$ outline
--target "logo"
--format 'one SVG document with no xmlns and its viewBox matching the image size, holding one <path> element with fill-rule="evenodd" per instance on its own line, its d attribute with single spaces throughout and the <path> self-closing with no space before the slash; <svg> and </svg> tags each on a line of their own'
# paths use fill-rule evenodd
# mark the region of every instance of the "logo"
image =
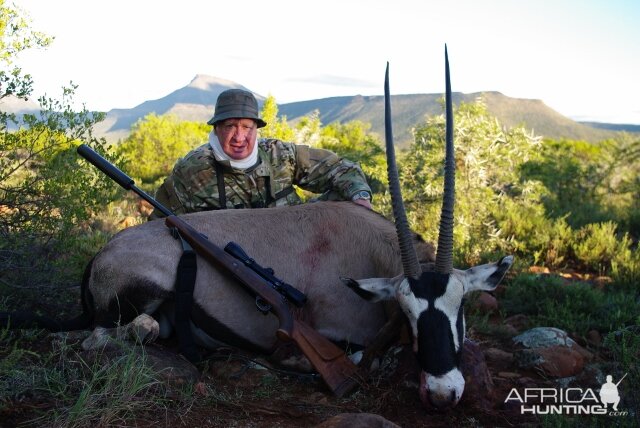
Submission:
<svg viewBox="0 0 640 428">
<path fill-rule="evenodd" d="M 577 415 L 594 415 L 627 416 L 629 412 L 617 410 L 621 398 L 617 387 L 627 375 L 626 373 L 617 383 L 613 383 L 613 378 L 610 374 L 606 376 L 606 382 L 601 387 L 598 394 L 591 388 L 526 388 L 521 392 L 514 387 L 509 393 L 504 402 L 519 402 L 521 414 L 544 415 L 554 414 Z"/>
</svg>

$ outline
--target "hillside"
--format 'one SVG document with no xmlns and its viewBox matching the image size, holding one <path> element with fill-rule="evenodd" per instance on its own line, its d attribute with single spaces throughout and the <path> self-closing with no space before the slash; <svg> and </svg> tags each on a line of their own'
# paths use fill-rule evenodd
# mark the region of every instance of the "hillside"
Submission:
<svg viewBox="0 0 640 428">
<path fill-rule="evenodd" d="M 624 125 L 579 123 L 564 116 L 545 105 L 542 100 L 511 98 L 498 92 L 460 93 L 453 93 L 453 101 L 456 105 L 462 102 L 471 103 L 481 98 L 489 111 L 499 119 L 502 124 L 508 127 L 523 125 L 537 135 L 557 139 L 564 138 L 594 142 L 614 137 L 618 131 L 640 132 L 640 126 Z M 149 114 L 175 114 L 179 119 L 205 122 L 212 116 L 217 96 L 224 90 L 232 88 L 248 89 L 235 82 L 210 76 L 199 74 L 185 87 L 178 89 L 159 99 L 146 101 L 131 109 L 113 109 L 107 112 L 107 118 L 95 127 L 95 135 L 106 138 L 109 142 L 116 142 L 128 135 L 132 125 Z M 303 116 L 319 110 L 321 123 L 326 124 L 337 121 L 344 123 L 353 120 L 371 123 L 373 132 L 383 137 L 384 96 L 350 96 L 334 97 L 283 104 L 279 104 L 279 113 L 293 123 Z M 392 106 L 394 133 L 396 144 L 403 147 L 412 140 L 412 128 L 425 121 L 426 116 L 442 114 L 442 94 L 401 94 L 392 96 Z M 0 110 L 12 112 L 33 112 L 34 103 L 3 101 L 0 105 Z M 265 98 L 256 94 L 260 106 Z"/>
<path fill-rule="evenodd" d="M 571 120 L 545 105 L 542 100 L 510 98 L 498 92 L 485 92 L 477 95 L 482 97 L 489 111 L 500 120 L 503 125 L 510 127 L 523 124 L 527 129 L 532 129 L 535 134 L 556 139 L 563 138 L 594 142 L 613 137 L 616 134 L 604 129 L 599 129 Z"/>
<path fill-rule="evenodd" d="M 456 106 L 461 102 L 470 103 L 482 98 L 488 111 L 497 117 L 503 125 L 510 127 L 522 125 L 540 135 L 552 138 L 564 138 L 589 141 L 593 142 L 612 137 L 614 133 L 608 130 L 594 128 L 581 124 L 561 115 L 538 100 L 510 98 L 498 92 L 469 93 L 452 93 L 453 102 Z M 291 122 L 318 109 L 322 123 L 330 123 L 335 121 L 344 122 L 351 120 L 359 120 L 373 124 L 371 130 L 383 136 L 384 96 L 353 96 L 322 99 L 279 105 L 280 114 L 285 115 Z M 396 144 L 405 145 L 412 140 L 411 129 L 425 120 L 425 116 L 442 114 L 441 94 L 414 94 L 410 95 L 392 95 L 392 103 L 393 125 Z"/>
<path fill-rule="evenodd" d="M 132 125 L 152 112 L 158 115 L 169 114 L 174 114 L 182 120 L 207 122 L 213 114 L 215 103 L 218 96 L 222 91 L 233 88 L 248 89 L 237 83 L 227 80 L 199 74 L 186 86 L 175 91 L 159 99 L 147 101 L 131 109 L 113 109 L 107 112 L 107 118 L 95 127 L 96 136 L 105 136 L 109 141 L 116 141 L 127 136 Z M 261 105 L 263 96 L 255 95 Z"/>
<path fill-rule="evenodd" d="M 640 133 L 640 125 L 624 124 L 611 123 L 593 122 L 578 122 L 594 128 L 596 128 L 634 133 Z"/>
<path fill-rule="evenodd" d="M 13 96 L 9 96 L 4 98 L 0 99 L 0 111 L 7 113 L 18 114 L 36 114 L 39 110 L 39 105 L 32 101 L 26 101 L 22 99 L 17 98 Z"/>
</svg>

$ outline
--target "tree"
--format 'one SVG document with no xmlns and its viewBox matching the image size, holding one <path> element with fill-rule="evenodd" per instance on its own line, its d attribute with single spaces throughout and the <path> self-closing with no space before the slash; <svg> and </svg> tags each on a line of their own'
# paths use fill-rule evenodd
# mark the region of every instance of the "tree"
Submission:
<svg viewBox="0 0 640 428">
<path fill-rule="evenodd" d="M 23 75 L 22 70 L 14 65 L 14 61 L 20 52 L 33 48 L 44 48 L 50 45 L 52 38 L 42 33 L 30 29 L 28 20 L 19 9 L 5 6 L 5 0 L 0 0 L 0 100 L 9 96 L 13 96 L 24 99 L 31 93 L 33 80 L 30 75 Z"/>
<path fill-rule="evenodd" d="M 260 136 L 264 138 L 273 138 L 285 141 L 293 141 L 295 137 L 295 134 L 292 128 L 288 125 L 286 116 L 279 117 L 277 104 L 275 98 L 271 94 L 266 99 L 263 105 L 261 116 L 267 124 L 265 127 L 260 130 Z"/>
<path fill-rule="evenodd" d="M 318 147 L 330 150 L 342 157 L 358 163 L 365 174 L 374 194 L 381 194 L 385 189 L 387 185 L 385 152 L 379 139 L 376 135 L 369 132 L 371 125 L 360 121 L 351 121 L 344 124 L 335 122 L 325 126 L 321 129 Z"/>
<path fill-rule="evenodd" d="M 128 173 L 134 177 L 139 178 L 143 183 L 156 186 L 158 181 L 169 175 L 176 161 L 194 148 L 206 142 L 211 127 L 205 123 L 180 121 L 173 115 L 158 115 L 151 113 L 134 125 L 130 135 L 119 145 L 118 152 L 124 156 Z"/>
<path fill-rule="evenodd" d="M 310 114 L 299 119 L 295 126 L 293 142 L 294 141 L 300 144 L 305 144 L 314 147 L 320 143 L 321 137 L 321 132 L 322 124 L 320 120 L 320 116 L 319 111 L 316 110 Z"/>
<path fill-rule="evenodd" d="M 519 127 L 506 130 L 488 112 L 481 102 L 470 104 L 462 103 L 454 113 L 456 167 L 455 248 L 459 263 L 475 264 L 491 250 L 510 248 L 512 237 L 503 230 L 499 221 L 506 204 L 514 200 L 528 201 L 532 184 L 528 182 L 521 183 L 518 168 L 520 164 L 536 156 L 540 140 Z M 437 242 L 444 174 L 445 123 L 444 114 L 432 118 L 414 130 L 414 141 L 406 152 L 399 158 L 403 193 L 409 218 L 413 228 L 431 242 Z M 544 209 L 534 210 L 537 215 L 544 215 Z M 540 201 L 533 200 L 533 207 L 540 207 Z"/>
<path fill-rule="evenodd" d="M 92 126 L 104 118 L 104 114 L 82 110 L 78 112 L 71 107 L 75 88 L 72 84 L 70 88 L 63 88 L 62 100 L 45 97 L 39 98 L 40 114 L 28 114 L 21 117 L 0 110 L 0 277 L 17 266 L 37 264 L 41 260 L 36 255 L 41 251 L 59 250 L 63 244 L 77 234 L 79 225 L 90 217 L 95 210 L 115 197 L 114 186 L 107 178 L 79 158 L 74 148 L 83 141 L 113 160 L 106 150 L 106 142 L 95 139 L 92 134 Z M 29 28 L 29 22 L 19 10 L 5 6 L 4 1 L 0 0 L 0 100 L 9 97 L 29 98 L 32 91 L 32 78 L 13 65 L 17 55 L 25 49 L 46 47 L 52 39 Z"/>
<path fill-rule="evenodd" d="M 628 225 L 627 229 L 637 236 L 638 230 L 633 220 L 634 205 L 637 206 L 639 166 L 638 165 L 640 141 L 624 135 L 614 140 L 607 140 L 596 143 L 566 140 L 546 140 L 542 146 L 539 158 L 526 163 L 522 167 L 523 177 L 540 181 L 547 191 L 543 199 L 547 212 L 553 217 L 566 217 L 570 225 L 577 229 L 591 223 L 613 220 Z"/>
</svg>

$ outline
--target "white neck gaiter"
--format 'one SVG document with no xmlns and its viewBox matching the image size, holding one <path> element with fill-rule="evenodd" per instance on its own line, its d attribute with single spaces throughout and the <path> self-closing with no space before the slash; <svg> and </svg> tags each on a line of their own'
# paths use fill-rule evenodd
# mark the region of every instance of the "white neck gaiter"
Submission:
<svg viewBox="0 0 640 428">
<path fill-rule="evenodd" d="M 209 133 L 209 143 L 213 151 L 216 160 L 222 162 L 228 162 L 234 168 L 243 170 L 255 166 L 258 160 L 258 143 L 256 142 L 250 155 L 244 159 L 238 160 L 229 157 L 223 150 L 214 129 Z"/>
</svg>

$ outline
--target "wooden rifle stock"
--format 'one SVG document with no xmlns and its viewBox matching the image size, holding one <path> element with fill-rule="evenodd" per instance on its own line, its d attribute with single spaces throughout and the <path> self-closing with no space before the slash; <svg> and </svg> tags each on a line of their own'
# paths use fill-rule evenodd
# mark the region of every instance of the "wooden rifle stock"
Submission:
<svg viewBox="0 0 640 428">
<path fill-rule="evenodd" d="M 166 218 L 165 224 L 170 227 L 175 227 L 183 238 L 190 244 L 199 255 L 209 262 L 232 275 L 252 295 L 259 296 L 267 302 L 278 319 L 280 324 L 276 333 L 278 338 L 288 341 L 293 340 L 318 372 L 331 391 L 339 397 L 353 389 L 357 384 L 354 376 L 358 369 L 346 356 L 344 352 L 331 342 L 306 324 L 293 318 L 285 298 L 268 284 L 256 273 L 247 267 L 239 260 L 229 254 L 210 241 L 177 216 L 171 215 Z"/>
</svg>

